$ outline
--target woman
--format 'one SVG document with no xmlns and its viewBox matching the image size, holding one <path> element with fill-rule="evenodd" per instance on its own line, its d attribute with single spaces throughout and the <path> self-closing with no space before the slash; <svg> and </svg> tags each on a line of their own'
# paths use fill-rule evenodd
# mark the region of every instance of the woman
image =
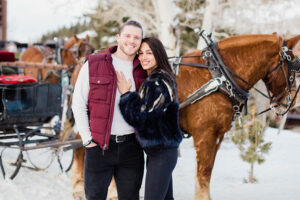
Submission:
<svg viewBox="0 0 300 200">
<path fill-rule="evenodd" d="M 129 92 L 132 83 L 124 77 L 122 72 L 117 72 L 118 82 L 118 89 L 122 95 L 120 101 L 120 109 L 123 116 L 126 121 L 135 128 L 138 140 L 147 155 L 147 168 L 144 200 L 170 200 L 174 199 L 173 195 L 172 178 L 172 173 L 177 161 L 177 149 L 182 139 L 181 131 L 179 127 L 178 112 L 179 108 L 176 89 L 176 84 L 167 56 L 166 52 L 161 42 L 155 38 L 152 37 L 143 39 L 139 52 L 139 59 L 143 69 L 147 71 L 148 76 L 138 92 Z"/>
</svg>

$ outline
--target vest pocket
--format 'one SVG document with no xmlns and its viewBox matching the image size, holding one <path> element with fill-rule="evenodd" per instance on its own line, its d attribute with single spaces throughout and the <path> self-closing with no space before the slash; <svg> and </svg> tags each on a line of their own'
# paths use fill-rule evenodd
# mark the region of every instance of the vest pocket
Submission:
<svg viewBox="0 0 300 200">
<path fill-rule="evenodd" d="M 107 99 L 108 92 L 108 88 L 110 81 L 110 79 L 106 77 L 90 77 L 90 100 L 94 100 L 98 101 L 102 100 L 102 101 Z"/>
</svg>

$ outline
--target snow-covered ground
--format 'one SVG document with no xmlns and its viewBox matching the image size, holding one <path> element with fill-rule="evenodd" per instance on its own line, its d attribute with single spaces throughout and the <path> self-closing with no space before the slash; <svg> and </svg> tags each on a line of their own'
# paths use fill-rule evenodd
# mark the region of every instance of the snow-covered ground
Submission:
<svg viewBox="0 0 300 200">
<path fill-rule="evenodd" d="M 248 177 L 249 165 L 241 160 L 239 156 L 239 151 L 235 145 L 229 140 L 225 140 L 222 144 L 217 156 L 211 182 L 211 195 L 213 200 L 300 200 L 300 194 L 300 134 L 289 131 L 283 131 L 277 135 L 277 129 L 268 128 L 266 134 L 265 141 L 272 141 L 272 148 L 267 156 L 266 162 L 261 165 L 255 165 L 254 172 L 259 183 L 253 184 L 249 184 L 243 183 L 243 179 Z M 71 200 L 72 198 L 69 174 L 60 174 L 58 165 L 55 161 L 47 171 L 39 171 L 37 172 L 23 167 L 17 176 L 14 180 L 3 180 L 0 173 L 0 200 L 54 200 L 58 199 Z M 179 158 L 177 166 L 174 172 L 174 192 L 176 200 L 192 200 L 194 194 L 195 172 L 195 152 L 193 148 L 192 139 L 185 139 L 181 146 L 181 157 Z"/>
</svg>

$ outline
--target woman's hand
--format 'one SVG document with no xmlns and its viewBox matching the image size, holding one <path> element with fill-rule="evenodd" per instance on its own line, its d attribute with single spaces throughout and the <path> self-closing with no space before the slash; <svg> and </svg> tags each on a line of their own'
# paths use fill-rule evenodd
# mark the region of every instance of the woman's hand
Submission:
<svg viewBox="0 0 300 200">
<path fill-rule="evenodd" d="M 118 82 L 117 80 L 118 89 L 121 94 L 123 94 L 129 91 L 130 91 L 130 89 L 132 85 L 131 79 L 126 80 L 124 73 L 122 71 L 120 72 L 116 71 Z"/>
</svg>

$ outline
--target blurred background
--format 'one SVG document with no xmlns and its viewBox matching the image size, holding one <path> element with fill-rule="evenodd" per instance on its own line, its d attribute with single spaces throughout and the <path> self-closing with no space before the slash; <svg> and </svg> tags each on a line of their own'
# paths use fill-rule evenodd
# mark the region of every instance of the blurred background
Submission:
<svg viewBox="0 0 300 200">
<path fill-rule="evenodd" d="M 162 1 L 158 0 L 123 0 L 121 1 L 115 0 L 27 0 L 1 0 L 1 10 L 0 39 L 5 42 L 26 43 L 42 43 L 48 40 L 53 40 L 66 39 L 76 34 L 83 38 L 87 33 L 92 39 L 92 43 L 96 48 L 105 47 L 115 42 L 114 37 L 118 26 L 128 19 L 134 19 L 139 21 L 143 25 L 145 32 L 145 36 L 156 36 L 162 40 L 168 51 L 169 56 L 180 55 L 194 49 L 203 47 L 199 38 L 194 29 L 204 29 L 208 32 L 212 32 L 216 40 L 232 35 L 252 33 L 271 33 L 275 32 L 287 36 L 299 33 L 300 25 L 300 5 L 298 0 L 246 0 L 242 1 L 238 0 L 166 0 Z"/>
</svg>

